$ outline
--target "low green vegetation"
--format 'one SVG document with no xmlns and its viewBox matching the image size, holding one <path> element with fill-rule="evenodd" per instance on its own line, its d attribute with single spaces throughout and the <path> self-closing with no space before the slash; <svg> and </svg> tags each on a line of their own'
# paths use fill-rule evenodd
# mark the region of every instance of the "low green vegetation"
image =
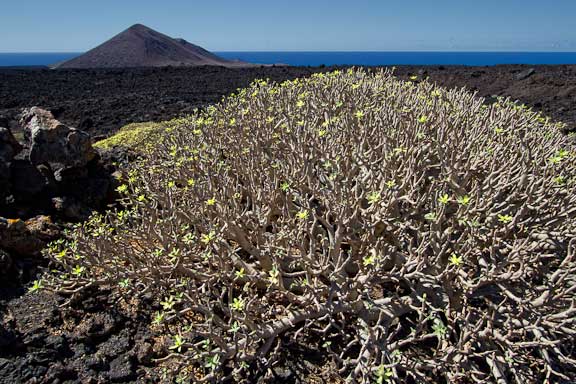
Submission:
<svg viewBox="0 0 576 384">
<path fill-rule="evenodd" d="M 183 119 L 175 119 L 170 121 L 162 122 L 131 123 L 121 128 L 117 133 L 110 137 L 95 143 L 94 147 L 104 150 L 108 150 L 114 147 L 122 147 L 131 149 L 142 152 L 150 152 L 157 144 L 163 140 L 166 135 L 183 121 Z"/>
<path fill-rule="evenodd" d="M 351 382 L 382 383 L 548 382 L 567 380 L 576 376 L 576 218 L 576 151 L 567 137 L 540 115 L 503 99 L 489 106 L 465 90 L 445 90 L 427 82 L 401 82 L 388 73 L 347 70 L 276 84 L 259 81 L 196 116 L 170 124 L 133 125 L 99 145 L 104 148 L 119 144 L 145 148 L 145 157 L 126 172 L 124 184 L 118 188 L 123 208 L 79 224 L 68 240 L 52 244 L 48 253 L 62 272 L 42 281 L 42 287 L 66 289 L 90 286 L 112 287 L 118 296 L 132 298 L 152 294 L 156 303 L 149 319 L 151 329 L 165 342 L 161 365 L 180 366 L 180 380 L 252 382 L 288 357 L 300 344 L 320 350 L 336 376 Z"/>
</svg>

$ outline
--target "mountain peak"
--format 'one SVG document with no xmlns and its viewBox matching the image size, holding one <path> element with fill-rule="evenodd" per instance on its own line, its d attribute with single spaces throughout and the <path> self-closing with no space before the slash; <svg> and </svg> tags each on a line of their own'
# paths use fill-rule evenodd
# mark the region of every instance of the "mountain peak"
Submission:
<svg viewBox="0 0 576 384">
<path fill-rule="evenodd" d="M 150 29 L 150 28 L 142 24 L 138 23 L 136 23 L 129 27 L 128 30 L 141 29 Z"/>
<path fill-rule="evenodd" d="M 181 38 L 175 39 L 154 30 L 142 24 L 137 23 L 100 45 L 80 56 L 57 65 L 55 68 L 107 68 L 140 67 L 185 66 L 213 65 L 234 67 L 247 66 L 252 66 L 252 64 L 227 60 L 212 53 Z"/>
<path fill-rule="evenodd" d="M 148 27 L 142 24 L 141 24 L 138 23 L 131 26 L 121 33 L 134 32 L 139 32 L 141 33 L 143 32 L 160 33 Z"/>
</svg>

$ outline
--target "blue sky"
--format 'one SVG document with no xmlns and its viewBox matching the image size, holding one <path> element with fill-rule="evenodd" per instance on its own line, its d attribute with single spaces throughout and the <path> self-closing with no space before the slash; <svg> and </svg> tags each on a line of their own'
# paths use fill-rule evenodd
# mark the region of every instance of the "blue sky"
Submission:
<svg viewBox="0 0 576 384">
<path fill-rule="evenodd" d="M 17 0 L 0 0 L 0 52 L 85 51 L 97 45 L 135 23 L 141 23 L 173 37 L 181 37 L 214 51 L 255 50 L 345 50 L 441 50 L 576 51 L 576 0 L 488 0 L 478 1 L 428 0 L 396 1 L 376 0 L 289 1 L 259 0 L 255 1 L 115 0 L 86 1 L 78 0 Z"/>
</svg>

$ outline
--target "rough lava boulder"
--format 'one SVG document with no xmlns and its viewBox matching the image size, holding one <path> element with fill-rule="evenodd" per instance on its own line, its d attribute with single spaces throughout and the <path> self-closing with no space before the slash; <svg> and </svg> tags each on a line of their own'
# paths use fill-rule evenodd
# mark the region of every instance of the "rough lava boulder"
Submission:
<svg viewBox="0 0 576 384">
<path fill-rule="evenodd" d="M 110 176 L 97 151 L 93 148 L 90 135 L 83 131 L 66 125 L 57 120 L 51 112 L 37 107 L 23 110 L 20 120 L 25 135 L 27 151 L 12 163 L 11 191 L 14 201 L 26 210 L 33 206 L 37 207 L 40 211 L 33 214 L 24 214 L 28 217 L 42 213 L 53 213 L 67 220 L 80 221 L 87 219 L 91 212 L 102 208 L 110 196 Z M 23 216 L 17 213 L 17 217 Z"/>
<path fill-rule="evenodd" d="M 25 221 L 18 219 L 7 219 L 0 217 L 0 248 L 17 255 L 35 256 L 39 256 L 41 251 L 48 242 L 57 238 L 60 234 L 60 229 L 52 221 L 48 216 L 41 215 Z"/>
<path fill-rule="evenodd" d="M 111 173 L 115 170 L 106 159 L 102 160 L 97 151 L 93 148 L 90 135 L 80 130 L 66 125 L 57 120 L 51 112 L 37 107 L 33 107 L 22 111 L 20 123 L 24 131 L 24 143 L 19 143 L 9 129 L 0 127 L 0 275 L 7 276 L 18 268 L 24 258 L 31 258 L 37 260 L 46 244 L 60 236 L 62 227 L 56 223 L 84 221 L 95 211 L 103 209 L 113 199 Z"/>
<path fill-rule="evenodd" d="M 22 149 L 22 147 L 14 137 L 9 129 L 0 127 L 0 158 L 4 161 L 11 161 Z"/>
<path fill-rule="evenodd" d="M 0 250 L 0 277 L 4 277 L 3 276 L 8 274 L 11 270 L 12 264 L 13 263 L 11 258 L 9 254 L 3 250 L 1 248 Z M 2 346 L 1 342 L 0 346 Z"/>
<path fill-rule="evenodd" d="M 4 199 L 8 196 L 10 188 L 11 164 L 15 156 L 22 150 L 22 146 L 16 140 L 9 129 L 0 127 L 0 205 L 4 204 Z"/>
<path fill-rule="evenodd" d="M 22 111 L 20 123 L 24 130 L 25 143 L 20 144 L 6 127 L 0 129 L 0 247 L 12 253 L 23 254 L 35 254 L 44 245 L 46 238 L 37 231 L 29 231 L 28 221 L 33 224 L 35 220 L 21 221 L 34 217 L 50 218 L 44 215 L 53 215 L 65 221 L 83 221 L 95 210 L 102 209 L 109 201 L 111 184 L 110 167 L 102 162 L 98 153 L 92 146 L 90 134 L 66 125 L 57 120 L 51 112 L 37 107 L 33 107 Z"/>
<path fill-rule="evenodd" d="M 74 169 L 78 170 L 84 167 L 93 159 L 98 155 L 92 147 L 90 135 L 80 130 L 66 126 L 55 119 L 51 112 L 37 107 L 32 107 L 23 113 L 21 123 L 30 139 L 31 145 L 29 157 L 30 162 L 34 165 L 48 164 L 54 172 L 55 178 L 60 182 L 64 173 L 75 173 Z"/>
</svg>

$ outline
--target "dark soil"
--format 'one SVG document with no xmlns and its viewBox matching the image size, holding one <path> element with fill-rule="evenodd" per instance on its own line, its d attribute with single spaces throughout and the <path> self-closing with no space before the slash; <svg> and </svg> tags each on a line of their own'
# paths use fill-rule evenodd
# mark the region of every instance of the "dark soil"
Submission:
<svg viewBox="0 0 576 384">
<path fill-rule="evenodd" d="M 284 67 L 230 68 L 205 66 L 179 68 L 175 67 L 130 69 L 102 69 L 96 70 L 0 69 L 0 126 L 3 114 L 8 121 L 14 118 L 22 107 L 39 106 L 53 111 L 56 117 L 66 124 L 86 130 L 94 136 L 109 135 L 127 123 L 165 120 L 191 113 L 195 108 L 219 101 L 223 95 L 228 94 L 258 78 L 267 78 L 278 81 L 310 75 L 315 72 L 331 70 L 328 68 Z M 403 79 L 413 75 L 429 76 L 430 80 L 447 87 L 466 87 L 485 97 L 498 96 L 509 96 L 541 111 L 555 119 L 567 123 L 569 129 L 576 130 L 576 65 L 542 66 L 503 65 L 491 67 L 435 66 L 420 67 L 410 66 L 397 67 L 396 74 Z M 527 71 L 532 67 L 535 71 L 525 78 Z"/>
<path fill-rule="evenodd" d="M 126 305 L 126 298 L 114 298 L 110 290 L 87 290 L 67 297 L 46 292 L 27 294 L 22 290 L 0 290 L 3 299 L 0 303 L 0 384 L 38 383 L 154 383 L 172 383 L 177 374 L 176 361 L 169 361 L 160 365 L 154 361 L 169 354 L 167 338 L 162 338 L 150 331 L 151 314 L 160 309 L 152 307 L 150 297 L 137 302 L 130 298 L 130 306 Z M 318 350 L 318 340 L 310 341 L 310 345 L 295 345 L 289 340 L 284 340 L 283 360 L 289 363 L 263 370 L 253 366 L 247 382 L 262 383 L 338 383 L 337 375 Z M 136 307 L 140 310 L 128 309 Z"/>
<path fill-rule="evenodd" d="M 30 260 L 22 264 L 27 273 L 18 278 L 0 278 L 0 383 L 69 383 L 158 382 L 162 379 L 154 374 L 152 359 L 163 355 L 166 351 L 161 341 L 155 339 L 148 328 L 154 309 L 144 300 L 141 304 L 142 310 L 136 313 L 123 310 L 122 302 L 105 292 L 85 292 L 72 297 L 71 306 L 61 307 L 70 298 L 48 293 L 28 294 L 23 286 L 35 278 L 37 262 Z M 331 68 L 266 67 L 243 69 L 215 67 L 159 68 L 120 70 L 0 70 L 0 125 L 12 124 L 21 107 L 40 106 L 51 109 L 64 123 L 87 130 L 94 136 L 109 135 L 125 124 L 133 122 L 169 119 L 192 112 L 193 108 L 216 102 L 225 95 L 247 85 L 256 78 L 268 78 L 279 81 L 308 75 Z M 576 130 L 576 66 L 527 66 L 509 65 L 492 67 L 398 67 L 395 72 L 401 79 L 416 75 L 449 87 L 466 87 L 485 97 L 509 96 L 567 124 L 568 129 Z M 275 368 L 268 373 L 266 382 L 333 382 L 333 378 L 311 346 L 286 348 L 291 366 Z"/>
<path fill-rule="evenodd" d="M 84 130 L 95 136 L 111 134 L 124 125 L 133 122 L 156 121 L 166 120 L 192 113 L 193 109 L 219 101 L 221 97 L 249 84 L 254 80 L 260 78 L 268 78 L 280 81 L 309 75 L 319 69 L 278 67 L 244 68 L 246 69 L 203 66 L 184 68 L 171 67 L 115 70 L 111 69 L 87 70 L 9 70 L 0 68 L 0 120 L 2 115 L 12 120 L 22 107 L 41 106 L 52 111 L 56 118 L 67 124 Z"/>
<path fill-rule="evenodd" d="M 145 368 L 151 364 L 151 359 L 154 355 L 151 348 L 152 336 L 146 328 L 149 320 L 138 314 L 131 315 L 124 313 L 110 298 L 106 292 L 87 292 L 72 298 L 71 309 L 61 310 L 59 306 L 65 298 L 45 293 L 18 297 L 4 304 L 2 310 L 2 324 L 0 328 L 0 383 L 90 383 L 131 382 L 140 377 L 146 377 Z"/>
<path fill-rule="evenodd" d="M 465 87 L 490 100 L 495 96 L 509 97 L 549 116 L 556 121 L 560 121 L 566 123 L 566 131 L 576 131 L 576 65 L 545 65 L 537 66 L 515 65 L 501 65 L 490 67 L 437 66 L 427 67 L 397 67 L 396 74 L 403 79 L 411 75 L 429 76 L 430 80 L 448 88 Z"/>
</svg>

